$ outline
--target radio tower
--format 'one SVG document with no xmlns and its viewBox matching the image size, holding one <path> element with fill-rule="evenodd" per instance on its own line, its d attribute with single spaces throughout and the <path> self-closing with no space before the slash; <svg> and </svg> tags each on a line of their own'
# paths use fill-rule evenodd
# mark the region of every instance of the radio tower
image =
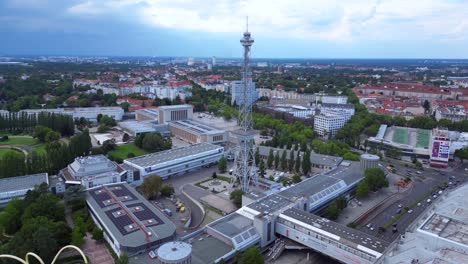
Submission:
<svg viewBox="0 0 468 264">
<path fill-rule="evenodd" d="M 248 31 L 248 17 L 247 22 L 246 32 L 244 32 L 243 37 L 240 41 L 244 51 L 243 55 L 242 76 L 242 90 L 241 88 L 242 101 L 238 103 L 239 105 L 238 111 L 239 109 L 238 123 L 241 128 L 234 132 L 238 141 L 238 146 L 235 157 L 235 163 L 234 174 L 238 179 L 240 183 L 241 191 L 248 192 L 251 183 L 257 185 L 258 180 L 253 148 L 254 144 L 254 136 L 252 112 L 253 96 L 252 85 L 252 76 L 249 67 L 249 59 L 251 47 L 254 41 Z"/>
</svg>

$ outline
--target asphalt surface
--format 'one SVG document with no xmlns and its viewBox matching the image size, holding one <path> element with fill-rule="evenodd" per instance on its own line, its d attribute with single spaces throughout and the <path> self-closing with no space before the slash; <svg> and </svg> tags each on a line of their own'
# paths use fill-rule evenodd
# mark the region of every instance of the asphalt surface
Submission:
<svg viewBox="0 0 468 264">
<path fill-rule="evenodd" d="M 373 235 L 390 242 L 405 232 L 406 228 L 428 207 L 427 199 L 435 200 L 432 196 L 426 198 L 417 205 L 411 208 L 414 212 L 410 213 L 405 211 L 404 207 L 409 206 L 426 195 L 432 190 L 445 182 L 452 182 L 453 187 L 446 188 L 443 192 L 448 192 L 453 188 L 467 181 L 468 179 L 468 172 L 464 169 L 468 167 L 468 164 L 463 164 L 461 167 L 459 163 L 452 164 L 451 168 L 445 169 L 424 168 L 419 175 L 416 169 L 407 168 L 402 164 L 394 164 L 397 174 L 408 175 L 412 180 L 410 189 L 396 195 L 394 199 L 389 199 L 389 201 L 383 208 L 379 208 L 380 212 L 377 214 L 369 214 L 369 218 L 365 220 L 364 226 L 360 228 L 361 231 Z M 386 231 L 379 235 L 378 231 L 379 227 L 384 225 L 397 215 L 397 211 L 401 208 L 404 213 L 396 222 L 397 233 L 392 232 L 392 227 L 389 227 Z M 373 225 L 373 231 L 365 225 L 370 223 Z M 439 199 L 439 193 L 436 199 Z M 388 164 L 382 163 L 386 166 Z"/>
</svg>

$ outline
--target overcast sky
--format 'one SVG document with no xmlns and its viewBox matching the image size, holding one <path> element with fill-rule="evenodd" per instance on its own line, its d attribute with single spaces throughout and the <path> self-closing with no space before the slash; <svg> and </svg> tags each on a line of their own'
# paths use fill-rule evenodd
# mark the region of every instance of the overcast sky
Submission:
<svg viewBox="0 0 468 264">
<path fill-rule="evenodd" d="M 468 0 L 281 0 L 46 0 L 0 0 L 0 55 L 107 55 L 150 56 L 241 57 L 239 40 L 245 28 L 245 17 L 249 15 L 249 28 L 255 41 L 252 51 L 253 58 L 270 58 L 468 58 Z"/>
</svg>

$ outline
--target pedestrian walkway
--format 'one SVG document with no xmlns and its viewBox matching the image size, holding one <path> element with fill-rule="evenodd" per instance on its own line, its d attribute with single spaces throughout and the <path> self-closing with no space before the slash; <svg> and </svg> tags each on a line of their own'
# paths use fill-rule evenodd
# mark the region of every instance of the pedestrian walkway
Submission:
<svg viewBox="0 0 468 264">
<path fill-rule="evenodd" d="M 108 250 L 104 244 L 105 243 L 99 243 L 94 240 L 88 232 L 84 238 L 85 242 L 83 246 L 82 247 L 83 251 L 90 261 L 90 263 L 95 264 L 113 264 L 115 263 L 113 258 Z"/>
</svg>

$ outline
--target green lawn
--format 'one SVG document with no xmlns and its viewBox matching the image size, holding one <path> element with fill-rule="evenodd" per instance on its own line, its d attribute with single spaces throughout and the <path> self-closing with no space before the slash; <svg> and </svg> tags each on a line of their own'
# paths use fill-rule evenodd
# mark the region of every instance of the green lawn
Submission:
<svg viewBox="0 0 468 264">
<path fill-rule="evenodd" d="M 9 136 L 9 140 L 0 142 L 0 145 L 33 145 L 38 143 L 39 141 L 36 139 L 29 136 Z"/>
<path fill-rule="evenodd" d="M 393 137 L 393 141 L 397 143 L 404 144 L 408 144 L 408 130 L 405 128 L 401 128 L 397 127 L 399 128 L 395 128 Z"/>
<path fill-rule="evenodd" d="M 47 153 L 45 148 L 45 144 L 42 144 L 35 146 L 34 149 L 35 150 L 37 154 L 42 155 L 46 155 Z"/>
<path fill-rule="evenodd" d="M 4 148 L 6 149 L 0 149 L 0 158 L 4 158 L 2 157 L 7 153 L 12 152 L 21 153 L 21 154 L 23 153 L 19 151 L 14 149 Z"/>
<path fill-rule="evenodd" d="M 117 147 L 117 149 L 110 152 L 108 154 L 114 158 L 127 159 L 129 153 L 133 153 L 136 156 L 140 156 L 148 153 L 145 150 L 141 149 L 134 145 L 134 143 L 129 143 L 131 144 L 122 145 Z"/>
</svg>

